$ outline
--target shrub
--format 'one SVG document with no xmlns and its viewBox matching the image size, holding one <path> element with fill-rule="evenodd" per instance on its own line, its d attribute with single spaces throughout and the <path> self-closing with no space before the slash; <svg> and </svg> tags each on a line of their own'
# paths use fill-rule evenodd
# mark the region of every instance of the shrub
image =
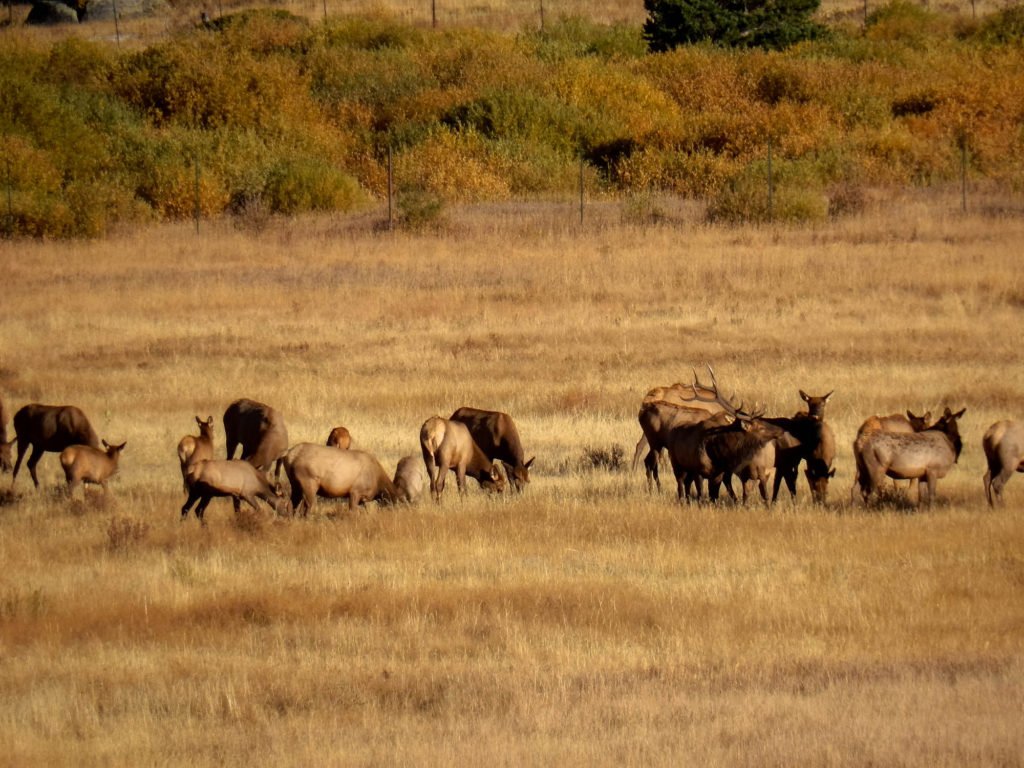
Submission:
<svg viewBox="0 0 1024 768">
<path fill-rule="evenodd" d="M 418 185 L 404 185 L 399 189 L 397 202 L 398 216 L 398 222 L 401 227 L 410 231 L 419 232 L 440 228 L 445 222 L 444 213 L 444 201 L 438 194 Z"/>
<path fill-rule="evenodd" d="M 709 203 L 706 215 L 709 221 L 732 223 L 761 223 L 771 221 L 794 223 L 823 220 L 828 214 L 828 200 L 816 185 L 809 185 L 781 174 L 774 182 L 770 197 L 766 170 L 763 164 L 755 163 L 739 175 L 729 180 Z"/>
<path fill-rule="evenodd" d="M 783 49 L 797 42 L 819 36 L 822 30 L 810 17 L 818 10 L 819 0 L 747 0 L 743 3 L 732 0 L 643 0 L 648 16 L 643 28 L 644 36 L 652 51 L 665 51 L 678 46 L 706 41 L 733 47 L 756 47 Z"/>
<path fill-rule="evenodd" d="M 279 162 L 270 171 L 262 198 L 272 211 L 287 214 L 293 214 L 311 211 L 346 211 L 357 207 L 362 201 L 362 194 L 355 179 L 335 167 L 311 158 L 289 158 Z"/>
</svg>

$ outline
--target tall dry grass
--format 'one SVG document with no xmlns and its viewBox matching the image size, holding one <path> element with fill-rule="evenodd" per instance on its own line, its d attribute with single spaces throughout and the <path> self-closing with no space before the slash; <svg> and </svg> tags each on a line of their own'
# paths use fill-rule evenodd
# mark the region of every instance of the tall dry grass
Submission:
<svg viewBox="0 0 1024 768">
<path fill-rule="evenodd" d="M 1017 267 L 1024 226 L 1001 200 L 962 216 L 953 196 L 878 200 L 863 216 L 805 229 L 708 227 L 684 210 L 665 227 L 620 225 L 616 208 L 590 208 L 582 228 L 571 210 L 537 206 L 455 210 L 446 234 L 375 234 L 370 217 L 275 222 L 258 237 L 221 224 L 128 231 L 99 243 L 0 243 L 5 298 L 0 321 L 0 392 L 12 412 L 28 401 L 76 403 L 105 438 L 129 441 L 109 498 L 64 499 L 55 455 L 42 459 L 38 492 L 24 473 L 0 506 L 0 748 L 10 764 L 215 765 L 523 764 L 620 765 L 1021 765 L 1024 530 L 1019 513 L 1024 484 L 1009 483 L 1007 507 L 989 512 L 982 497 L 980 435 L 992 420 L 1024 414 L 1019 334 L 1024 291 Z M 234 518 L 226 501 L 211 505 L 208 528 L 177 520 L 182 494 L 173 446 L 195 423 L 243 394 L 281 409 L 293 440 L 322 441 L 337 423 L 388 466 L 415 450 L 421 421 L 468 403 L 510 411 L 537 463 L 525 495 L 491 499 L 474 486 L 461 502 L 450 489 L 442 505 L 359 510 L 325 502 L 311 520 L 276 519 L 267 510 Z M 787 500 L 774 508 L 678 506 L 669 492 L 649 496 L 640 476 L 595 459 L 633 452 L 638 401 L 650 386 L 683 379 L 707 360 L 725 388 L 776 413 L 798 410 L 797 390 L 835 391 L 827 415 L 839 438 L 838 471 L 827 508 Z M 866 414 L 964 405 L 965 452 L 925 512 L 901 501 L 868 510 L 849 502 L 851 437 Z"/>
</svg>

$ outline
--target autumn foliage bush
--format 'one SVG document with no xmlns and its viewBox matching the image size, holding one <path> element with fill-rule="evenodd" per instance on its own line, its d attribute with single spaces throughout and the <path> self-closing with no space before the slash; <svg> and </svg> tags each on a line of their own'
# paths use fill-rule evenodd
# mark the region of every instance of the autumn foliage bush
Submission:
<svg viewBox="0 0 1024 768">
<path fill-rule="evenodd" d="M 797 217 L 817 217 L 831 187 L 937 185 L 959 179 L 963 147 L 972 173 L 1015 189 L 1024 186 L 1024 56 L 1019 9 L 1009 8 L 975 22 L 902 0 L 874 9 L 865 29 L 838 29 L 780 52 L 687 45 L 660 54 L 646 51 L 639 27 L 601 25 L 575 17 L 550 22 L 545 29 L 512 35 L 476 29 L 425 30 L 386 16 L 337 17 L 315 22 L 278 10 L 245 10 L 176 33 L 145 47 L 121 51 L 107 42 L 19 35 L 0 48 L 0 134 L 9 204 L 4 232 L 21 236 L 98 236 L 116 222 L 189 217 L 221 215 L 255 199 L 271 215 L 358 208 L 386 195 L 388 148 L 398 180 L 451 203 L 574 195 L 582 159 L 589 193 L 621 196 L 654 191 L 707 200 L 713 210 L 734 209 L 742 218 L 744 196 L 765 193 L 758 183 L 770 139 L 778 169 L 799 168 Z M 789 194 L 781 181 L 779 203 Z"/>
</svg>

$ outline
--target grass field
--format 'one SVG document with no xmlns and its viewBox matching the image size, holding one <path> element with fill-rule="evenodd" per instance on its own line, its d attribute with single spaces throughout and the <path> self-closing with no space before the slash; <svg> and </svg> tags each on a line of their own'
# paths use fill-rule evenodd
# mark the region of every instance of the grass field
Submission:
<svg viewBox="0 0 1024 768">
<path fill-rule="evenodd" d="M 0 762 L 11 765 L 647 765 L 1014 766 L 1024 764 L 1024 519 L 1024 481 L 1010 481 L 1005 507 L 989 511 L 982 494 L 981 434 L 995 419 L 1024 416 L 1024 377 L 1019 332 L 1024 306 L 1020 259 L 1024 227 L 1016 201 L 975 199 L 964 215 L 957 196 L 934 192 L 872 200 L 862 216 L 805 229 L 709 227 L 686 210 L 650 229 L 621 224 L 615 205 L 592 206 L 582 227 L 568 205 L 454 209 L 447 230 L 434 236 L 374 232 L 376 214 L 276 222 L 257 237 L 223 222 L 133 230 L 96 242 L 0 242 L 4 300 L 0 323 L 0 392 L 11 413 L 29 401 L 78 404 L 103 438 L 129 442 L 110 493 L 65 499 L 57 457 L 45 455 L 36 492 L 26 472 L 0 482 Z M 324 501 L 310 520 L 275 519 L 268 510 L 235 518 L 227 501 L 210 505 L 207 528 L 178 519 L 183 496 L 174 445 L 211 413 L 222 452 L 221 413 L 240 395 L 271 403 L 286 417 L 292 442 L 321 440 L 339 423 L 388 467 L 417 450 L 418 427 L 465 404 L 510 411 L 536 464 L 525 494 L 490 498 L 473 484 L 462 501 L 450 486 L 441 505 L 359 509 Z M 840 445 L 828 506 L 810 505 L 807 490 L 775 506 L 680 506 L 670 491 L 649 495 L 641 473 L 608 466 L 633 453 L 639 400 L 651 386 L 687 379 L 709 361 L 724 389 L 775 414 L 799 410 L 798 389 L 833 394 L 826 414 Z M 963 406 L 964 452 L 926 511 L 900 500 L 868 509 L 850 502 L 851 441 L 864 416 Z"/>
</svg>

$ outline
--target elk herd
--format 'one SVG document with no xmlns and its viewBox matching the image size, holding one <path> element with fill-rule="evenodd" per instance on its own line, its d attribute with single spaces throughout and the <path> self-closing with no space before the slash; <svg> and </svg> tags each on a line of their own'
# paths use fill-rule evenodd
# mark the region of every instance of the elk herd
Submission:
<svg viewBox="0 0 1024 768">
<path fill-rule="evenodd" d="M 350 509 L 368 501 L 416 503 L 427 486 L 434 501 L 440 503 L 449 471 L 454 473 L 460 496 L 466 492 L 466 477 L 474 478 L 482 489 L 498 493 L 523 491 L 534 458 L 526 460 L 517 427 L 507 412 L 461 407 L 448 418 L 433 415 L 422 424 L 419 436 L 422 459 L 404 456 L 390 475 L 372 453 L 354 448 L 348 428 L 334 427 L 324 444 L 301 442 L 290 446 L 283 415 L 270 406 L 245 398 L 230 403 L 223 416 L 225 459 L 215 459 L 214 417 L 196 418 L 198 434 L 183 436 L 176 449 L 186 501 L 180 510 L 183 521 L 192 508 L 200 522 L 213 497 L 230 497 L 237 515 L 243 501 L 255 509 L 260 498 L 281 515 L 310 514 L 319 498 L 347 498 Z M 638 418 L 642 432 L 632 461 L 635 470 L 642 459 L 650 492 L 661 487 L 659 469 L 665 457 L 672 471 L 679 501 L 707 499 L 718 500 L 722 486 L 734 501 L 733 477 L 740 481 L 743 502 L 756 491 L 765 503 L 776 502 L 782 483 L 795 499 L 801 464 L 813 501 L 824 505 L 835 468 L 836 438 L 825 418 L 825 407 L 833 392 L 818 397 L 798 392 L 807 407 L 791 416 L 768 416 L 724 396 L 709 365 L 710 381 L 655 387 L 642 400 Z M 935 501 L 936 483 L 948 473 L 964 448 L 957 423 L 966 410 L 946 410 L 932 422 L 930 413 L 867 417 L 853 441 L 855 476 L 851 494 L 867 503 L 884 496 L 889 482 L 907 480 L 917 487 L 918 505 Z M 26 463 L 36 488 L 40 484 L 35 470 L 44 452 L 58 452 L 70 495 L 81 484 L 99 484 L 105 492 L 126 444 L 101 441 L 83 412 L 75 406 L 25 405 L 13 415 L 14 437 L 7 436 L 8 415 L 0 399 L 0 471 L 12 471 L 12 490 L 25 454 L 32 450 Z M 987 464 L 983 482 L 989 506 L 1001 501 L 1003 489 L 1014 472 L 1024 472 L 1024 422 L 998 421 L 985 432 L 982 445 Z"/>
</svg>

